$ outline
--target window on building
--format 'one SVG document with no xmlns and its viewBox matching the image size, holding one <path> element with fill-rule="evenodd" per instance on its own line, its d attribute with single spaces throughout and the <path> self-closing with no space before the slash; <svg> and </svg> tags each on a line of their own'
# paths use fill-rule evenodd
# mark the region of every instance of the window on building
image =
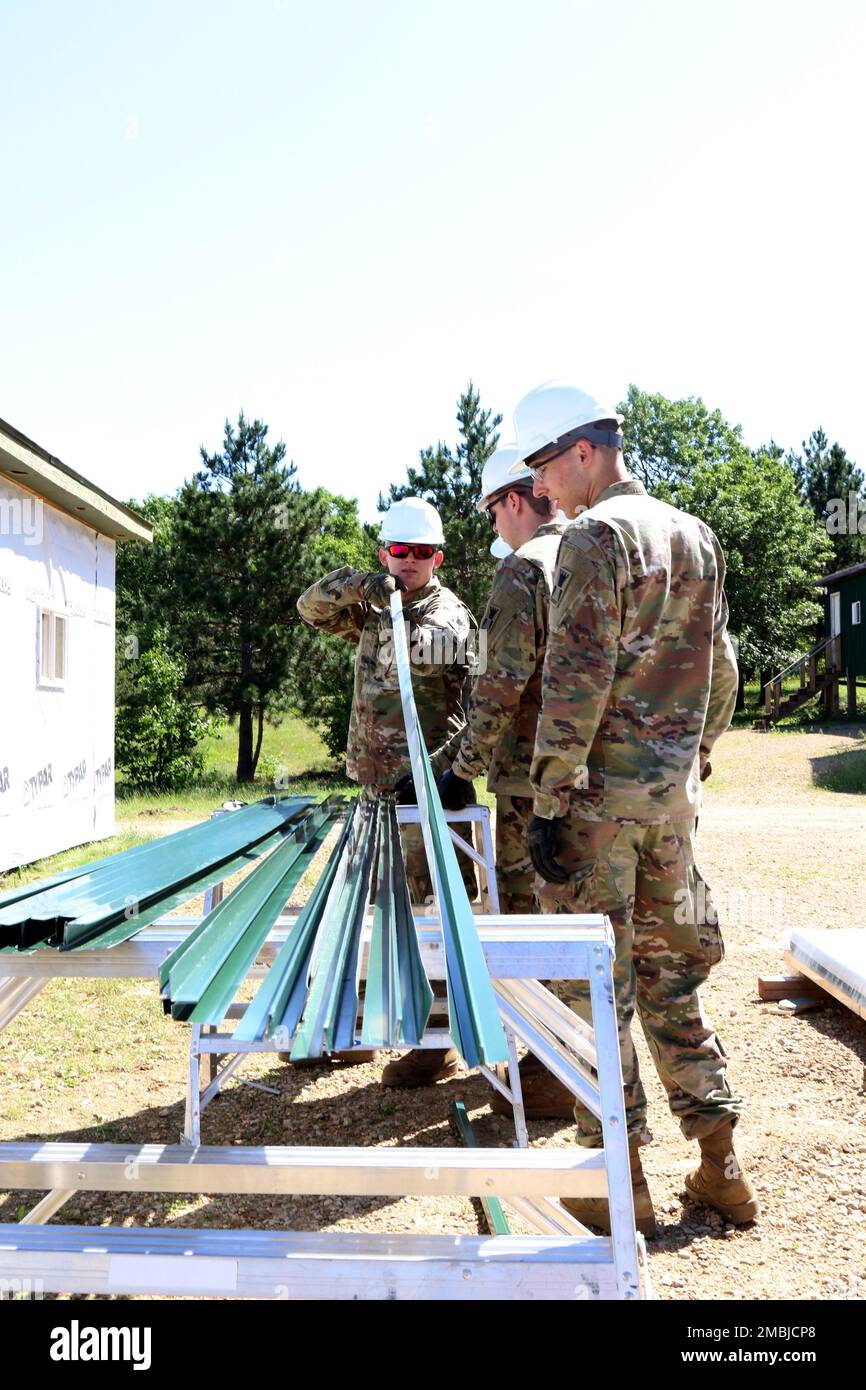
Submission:
<svg viewBox="0 0 866 1390">
<path fill-rule="evenodd" d="M 66 616 L 42 608 L 39 615 L 40 629 L 40 656 L 38 678 L 38 685 L 56 687 L 65 685 L 67 676 L 67 620 Z"/>
<path fill-rule="evenodd" d="M 856 601 L 852 603 L 852 618 L 851 616 L 852 625 L 859 625 L 861 621 L 861 601 Z"/>
</svg>

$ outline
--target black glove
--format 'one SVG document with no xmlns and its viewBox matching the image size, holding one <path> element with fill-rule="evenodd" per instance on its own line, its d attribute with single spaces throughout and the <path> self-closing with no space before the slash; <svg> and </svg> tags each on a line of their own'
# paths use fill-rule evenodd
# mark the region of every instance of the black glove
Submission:
<svg viewBox="0 0 866 1390">
<path fill-rule="evenodd" d="M 376 572 L 367 576 L 362 583 L 361 587 L 364 598 L 374 610 L 381 611 L 389 607 L 391 595 L 397 590 L 405 591 L 406 586 L 402 579 L 383 572 Z"/>
<path fill-rule="evenodd" d="M 564 884 L 569 881 L 569 874 L 558 862 L 555 857 L 559 842 L 560 828 L 560 819 L 546 819 L 534 814 L 530 822 L 528 833 L 528 848 L 533 865 L 539 875 L 549 883 Z"/>
<path fill-rule="evenodd" d="M 394 789 L 395 797 L 397 805 L 417 805 L 417 797 L 412 774 L 408 774 L 403 777 L 395 784 Z"/>
<path fill-rule="evenodd" d="M 458 811 L 464 809 L 467 805 L 476 804 L 477 800 L 472 782 L 458 776 L 452 769 L 448 769 L 439 778 L 437 782 L 437 788 L 443 808 L 448 811 Z"/>
<path fill-rule="evenodd" d="M 707 780 L 712 774 L 712 766 L 710 760 L 706 759 L 703 763 L 700 773 L 700 781 L 703 782 Z"/>
</svg>

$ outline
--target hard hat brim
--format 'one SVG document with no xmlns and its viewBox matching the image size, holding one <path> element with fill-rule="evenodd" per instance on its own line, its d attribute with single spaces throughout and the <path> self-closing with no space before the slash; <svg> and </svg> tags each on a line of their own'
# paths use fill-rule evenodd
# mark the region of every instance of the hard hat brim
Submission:
<svg viewBox="0 0 866 1390">
<path fill-rule="evenodd" d="M 524 482 L 531 488 L 532 480 L 531 474 L 524 464 L 519 463 L 510 467 L 508 475 L 509 481 L 483 497 L 476 505 L 476 510 L 482 514 L 491 503 L 509 491 L 514 489 L 515 483 Z"/>
<path fill-rule="evenodd" d="M 608 420 L 615 420 L 619 429 L 615 431 L 602 431 L 596 428 L 596 421 L 582 422 L 568 429 L 564 429 L 555 437 L 541 445 L 536 445 L 522 454 L 516 463 L 512 465 L 508 473 L 512 474 L 519 470 L 532 467 L 530 461 L 540 454 L 559 445 L 560 452 L 582 439 L 598 444 L 606 444 L 610 447 L 622 448 L 623 442 L 621 427 L 625 417 L 617 413 L 598 418 Z M 614 438 L 602 439 L 593 437 L 604 433 L 617 436 Z"/>
</svg>

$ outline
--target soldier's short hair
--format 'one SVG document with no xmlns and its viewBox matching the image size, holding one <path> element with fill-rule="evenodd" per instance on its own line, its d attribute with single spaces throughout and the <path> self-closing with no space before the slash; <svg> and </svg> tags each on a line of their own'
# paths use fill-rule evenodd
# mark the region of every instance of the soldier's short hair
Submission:
<svg viewBox="0 0 866 1390">
<path fill-rule="evenodd" d="M 531 486 L 521 482 L 503 489 L 491 499 L 491 502 L 506 497 L 508 493 L 513 492 L 525 499 L 533 512 L 542 518 L 551 518 L 556 514 L 553 499 L 546 497 L 536 497 Z"/>
</svg>

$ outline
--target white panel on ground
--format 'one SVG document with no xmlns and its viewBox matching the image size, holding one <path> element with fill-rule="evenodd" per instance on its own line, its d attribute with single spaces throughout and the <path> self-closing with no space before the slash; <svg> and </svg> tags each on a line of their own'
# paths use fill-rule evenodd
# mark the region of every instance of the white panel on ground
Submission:
<svg viewBox="0 0 866 1390">
<path fill-rule="evenodd" d="M 793 967 L 819 983 L 831 994 L 866 1019 L 866 928 L 851 927 L 825 930 L 793 929 L 790 934 L 787 954 Z"/>
</svg>

